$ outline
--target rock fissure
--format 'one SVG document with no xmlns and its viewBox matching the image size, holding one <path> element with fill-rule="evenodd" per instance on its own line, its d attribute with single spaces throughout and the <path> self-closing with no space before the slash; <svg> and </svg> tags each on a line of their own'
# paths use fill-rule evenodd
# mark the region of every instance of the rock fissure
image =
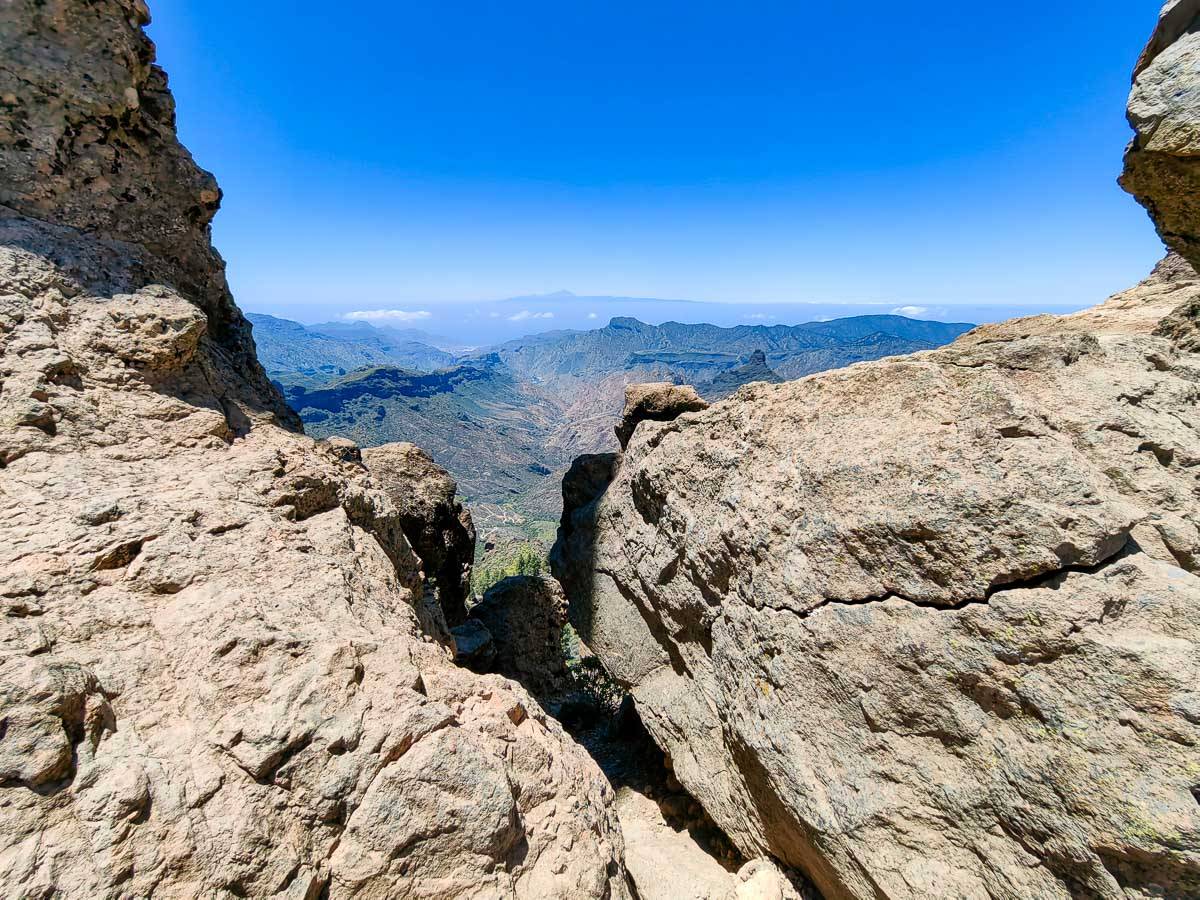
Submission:
<svg viewBox="0 0 1200 900">
<path fill-rule="evenodd" d="M 907 596 L 897 592 L 891 592 L 858 598 L 825 598 L 810 608 L 800 611 L 791 605 L 762 602 L 761 607 L 777 612 L 790 614 L 800 619 L 805 619 L 830 606 L 844 606 L 851 607 L 886 603 L 890 600 L 898 600 L 916 608 L 947 612 L 960 611 L 971 606 L 988 604 L 996 595 L 1008 592 L 1042 587 L 1071 573 L 1098 574 L 1109 565 L 1125 556 L 1129 547 L 1129 537 L 1126 531 L 1121 548 L 1094 565 L 1071 565 L 1041 572 L 1028 578 L 1006 581 L 991 588 L 982 596 L 965 598 L 951 603 L 924 600 Z"/>
</svg>

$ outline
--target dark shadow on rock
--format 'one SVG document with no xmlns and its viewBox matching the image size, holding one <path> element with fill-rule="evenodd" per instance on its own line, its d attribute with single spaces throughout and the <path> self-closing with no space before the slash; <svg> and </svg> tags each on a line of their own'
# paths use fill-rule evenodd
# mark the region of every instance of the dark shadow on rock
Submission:
<svg viewBox="0 0 1200 900">
<path fill-rule="evenodd" d="M 454 628 L 466 620 L 471 568 L 475 552 L 476 532 L 470 514 L 457 499 L 457 484 L 447 471 L 436 464 L 424 450 L 409 442 L 394 442 L 364 449 L 359 454 L 359 459 L 376 478 L 400 512 L 402 529 L 413 550 L 420 559 L 426 579 L 433 584 L 447 624 Z M 344 439 L 339 439 L 343 445 L 352 443 Z"/>
<path fill-rule="evenodd" d="M 551 571 L 562 586 L 568 600 L 568 619 L 586 643 L 590 638 L 593 615 L 590 599 L 592 595 L 594 568 L 594 525 L 599 502 L 616 474 L 622 456 L 617 453 L 583 455 L 576 458 L 565 475 L 562 484 L 563 509 L 555 543 L 549 557 Z"/>
</svg>

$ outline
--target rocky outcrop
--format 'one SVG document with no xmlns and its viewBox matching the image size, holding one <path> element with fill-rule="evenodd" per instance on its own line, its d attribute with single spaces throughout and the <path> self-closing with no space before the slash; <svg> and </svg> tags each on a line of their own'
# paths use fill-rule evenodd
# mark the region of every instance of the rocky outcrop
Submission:
<svg viewBox="0 0 1200 900">
<path fill-rule="evenodd" d="M 515 679 L 539 696 L 563 689 L 566 672 L 561 630 L 567 621 L 567 602 L 559 582 L 547 575 L 519 575 L 504 579 L 489 589 L 479 604 L 471 609 L 469 623 L 481 626 L 491 636 L 493 655 L 487 663 L 489 671 L 495 671 Z"/>
<path fill-rule="evenodd" d="M 455 661 L 459 665 L 480 673 L 492 673 L 496 654 L 496 647 L 491 634 L 484 625 L 477 620 L 469 618 L 451 630 L 455 643 Z"/>
<path fill-rule="evenodd" d="M 1129 101 L 1128 119 L 1136 134 L 1126 154 L 1122 185 L 1147 208 L 1166 244 L 1200 267 L 1200 71 L 1200 3 L 1195 0 L 1172 0 L 1164 6 L 1157 28 L 1136 67 L 1133 88 Z"/>
<path fill-rule="evenodd" d="M 107 241 L 126 242 L 141 249 L 125 255 L 124 262 L 145 285 L 159 282 L 176 286 L 205 319 L 195 336 L 206 345 L 206 355 L 219 355 L 226 364 L 223 383 L 215 386 L 223 402 L 271 415 L 278 423 L 298 429 L 299 421 L 268 382 L 255 357 L 249 326 L 229 295 L 222 260 L 210 243 L 210 224 L 222 197 L 213 175 L 200 169 L 176 139 L 174 103 L 163 71 L 153 64 L 154 49 L 140 29 L 150 19 L 144 0 L 108 0 L 103 3 L 14 1 L 0 8 L 0 192 L 0 204 L 33 219 L 64 225 Z"/>
<path fill-rule="evenodd" d="M 587 596 L 591 578 L 590 554 L 594 535 L 592 527 L 596 504 L 615 476 L 620 460 L 620 454 L 609 453 L 605 454 L 589 454 L 577 457 L 562 480 L 562 512 L 555 542 L 549 554 L 550 567 L 563 588 L 570 608 L 572 599 Z M 573 622 L 591 611 L 590 606 L 577 604 L 575 608 L 569 610 L 569 619 Z"/>
<path fill-rule="evenodd" d="M 746 363 L 736 368 L 719 373 L 706 385 L 702 387 L 706 399 L 713 400 L 722 399 L 742 387 L 755 382 L 781 383 L 784 379 L 768 365 L 766 355 L 763 350 L 754 350 Z"/>
<path fill-rule="evenodd" d="M 685 413 L 698 411 L 708 408 L 708 403 L 700 397 L 692 386 L 675 384 L 667 382 L 628 385 L 625 390 L 625 405 L 621 419 L 615 429 L 622 451 L 626 448 L 638 424 L 644 421 L 670 421 Z"/>
<path fill-rule="evenodd" d="M 1196 714 L 1200 616 L 1198 466 L 1200 462 L 1200 357 L 1168 335 L 1154 332 L 1200 295 L 1200 282 L 1172 262 L 1143 285 L 1093 310 L 1067 317 L 1044 316 L 981 328 L 944 350 L 861 365 L 779 386 L 754 385 L 704 412 L 638 427 L 609 487 L 588 507 L 566 512 L 575 530 L 554 558 L 580 635 L 633 694 L 645 724 L 673 761 L 675 774 L 747 856 L 768 855 L 808 873 L 828 898 L 1191 896 L 1200 891 L 1200 717 Z"/>
<path fill-rule="evenodd" d="M 364 463 L 398 509 L 405 535 L 422 563 L 425 577 L 434 579 L 438 598 L 448 624 L 455 627 L 466 617 L 466 600 L 470 593 L 470 576 L 475 548 L 475 531 L 470 514 L 457 499 L 457 486 L 450 474 L 435 464 L 425 452 L 411 443 L 399 442 L 363 449 L 362 456 Z"/>
<path fill-rule="evenodd" d="M 345 442 L 317 443 L 290 429 L 294 421 L 262 373 L 207 236 L 219 194 L 174 139 L 170 96 L 144 33 L 145 6 L 133 0 L 17 0 L 0 9 L 0 326 L 0 892 L 6 897 L 625 897 L 626 890 L 611 790 L 595 766 L 519 686 L 497 676 L 479 677 L 452 665 L 443 614 L 423 601 L 421 565 L 406 534 L 405 513 Z"/>
</svg>

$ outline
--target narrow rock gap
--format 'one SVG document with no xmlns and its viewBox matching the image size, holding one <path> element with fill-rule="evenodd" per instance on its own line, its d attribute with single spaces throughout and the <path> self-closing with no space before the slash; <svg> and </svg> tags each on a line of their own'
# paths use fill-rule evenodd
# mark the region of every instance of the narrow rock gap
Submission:
<svg viewBox="0 0 1200 900">
<path fill-rule="evenodd" d="M 625 837 L 631 891 L 641 900 L 675 900 L 680 883 L 687 883 L 695 896 L 723 900 L 738 884 L 738 872 L 748 861 L 673 774 L 669 759 L 654 741 L 640 719 L 635 704 L 565 621 L 566 602 L 556 581 L 549 576 L 513 576 L 490 588 L 482 605 L 472 610 L 481 617 L 453 630 L 457 640 L 474 641 L 474 626 L 483 624 L 493 645 L 489 654 L 480 654 L 473 644 L 459 646 L 459 663 L 477 671 L 495 671 L 520 681 L 573 740 L 592 757 L 609 782 L 615 797 L 615 811 Z M 546 652 L 551 644 L 558 650 L 555 658 Z"/>
<path fill-rule="evenodd" d="M 670 759 L 656 744 L 642 722 L 631 697 L 626 694 L 615 710 L 608 709 L 587 720 L 568 715 L 560 719 L 568 733 L 586 750 L 606 776 L 617 797 L 616 808 L 626 842 L 626 861 L 631 869 L 631 882 L 640 900 L 666 900 L 668 896 L 647 874 L 657 869 L 664 888 L 672 879 L 696 880 L 728 880 L 731 886 L 738 870 L 747 862 L 732 842 L 674 776 Z"/>
</svg>

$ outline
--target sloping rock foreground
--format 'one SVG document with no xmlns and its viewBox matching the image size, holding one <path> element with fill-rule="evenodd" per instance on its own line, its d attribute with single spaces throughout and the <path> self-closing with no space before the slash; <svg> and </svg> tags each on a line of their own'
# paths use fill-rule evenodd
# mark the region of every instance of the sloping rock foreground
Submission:
<svg viewBox="0 0 1200 900">
<path fill-rule="evenodd" d="M 412 511 L 396 505 L 396 467 L 380 483 L 342 446 L 317 443 L 287 429 L 296 423 L 262 373 L 207 234 L 219 193 L 175 140 L 170 96 L 141 27 L 147 14 L 140 0 L 19 0 L 0 6 L 0 439 L 0 894 L 6 897 L 625 897 L 627 893 L 611 789 L 593 763 L 519 686 L 496 676 L 480 677 L 452 666 L 441 608 L 423 599 L 421 563 L 404 534 Z M 455 526 L 439 485 L 412 483 L 408 491 L 434 498 L 431 531 Z M 448 584 L 461 577 L 458 561 L 433 561 Z"/>
<path fill-rule="evenodd" d="M 675 774 L 746 855 L 768 854 L 807 873 L 829 899 L 1200 897 L 1200 278 L 1185 259 L 1172 255 L 1141 285 L 1085 313 L 1025 319 L 977 329 L 946 349 L 865 364 L 783 385 L 752 385 L 709 409 L 637 424 L 621 459 L 592 458 L 573 469 L 563 490 L 568 503 L 553 560 L 581 636 L 632 691 L 646 726 L 671 758 Z M 1194 185 L 1196 3 L 1169 3 L 1156 41 L 1143 59 L 1130 107 L 1139 136 L 1131 148 L 1125 182 L 1153 213 L 1167 242 L 1198 261 L 1192 235 L 1200 233 Z"/>
<path fill-rule="evenodd" d="M 1200 896 L 1200 542 L 1197 475 L 1200 462 L 1200 357 L 1152 331 L 1180 305 L 1200 296 L 1200 280 L 1172 265 L 1141 287 L 1095 310 L 1064 318 L 1044 317 L 980 329 L 945 350 L 868 364 L 782 386 L 755 385 L 706 411 L 639 425 L 606 493 L 569 513 L 555 557 L 581 636 L 632 691 L 645 724 L 673 761 L 675 774 L 747 856 L 768 854 L 809 874 L 828 898 L 1010 898 Z"/>
</svg>

